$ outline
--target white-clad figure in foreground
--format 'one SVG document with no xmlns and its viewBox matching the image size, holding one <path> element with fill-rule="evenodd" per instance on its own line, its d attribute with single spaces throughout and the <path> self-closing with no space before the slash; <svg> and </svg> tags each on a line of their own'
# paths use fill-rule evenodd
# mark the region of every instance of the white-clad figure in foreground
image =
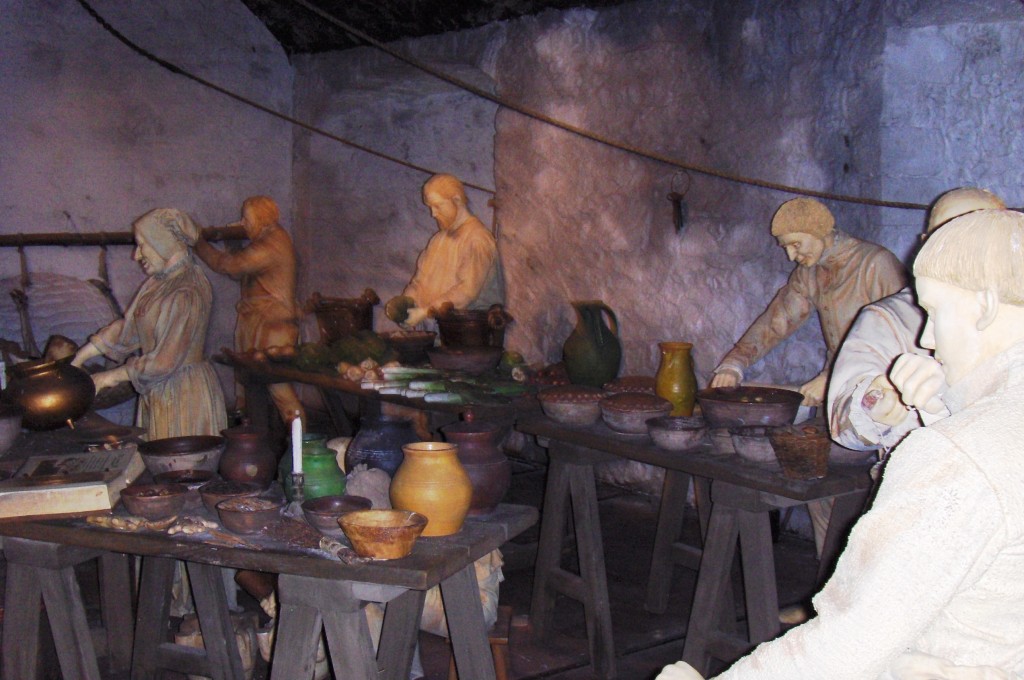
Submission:
<svg viewBox="0 0 1024 680">
<path fill-rule="evenodd" d="M 935 356 L 901 355 L 889 376 L 907 404 L 934 415 L 946 407 L 949 417 L 911 432 L 893 451 L 871 509 L 856 524 L 833 575 L 813 600 L 817 617 L 756 648 L 719 677 L 731 680 L 816 678 L 835 680 L 1009 680 L 1024 675 L 1024 476 L 1024 214 L 1006 210 L 981 210 L 956 218 L 934 233 L 923 246 L 914 264 L 918 299 L 927 316 L 920 343 Z M 693 679 L 702 677 L 683 661 L 663 669 L 659 680 Z"/>
<path fill-rule="evenodd" d="M 924 313 L 916 303 L 912 289 L 908 286 L 891 296 L 865 306 L 854 322 L 836 358 L 829 384 L 827 403 L 830 432 L 833 439 L 846 448 L 857 450 L 890 449 L 912 430 L 929 420 L 930 416 L 907 408 L 900 400 L 887 375 L 897 357 L 908 352 L 931 356 L 931 351 L 920 347 L 917 342 L 925 322 Z M 1007 207 L 999 197 L 984 189 L 965 187 L 949 191 L 941 195 L 932 206 L 923 240 L 937 228 L 956 217 L 979 209 L 1001 209 Z"/>
</svg>

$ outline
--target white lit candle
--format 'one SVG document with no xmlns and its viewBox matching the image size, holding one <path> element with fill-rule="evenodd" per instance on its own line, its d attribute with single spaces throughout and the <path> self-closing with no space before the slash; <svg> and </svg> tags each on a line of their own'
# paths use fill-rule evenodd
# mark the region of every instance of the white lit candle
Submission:
<svg viewBox="0 0 1024 680">
<path fill-rule="evenodd" d="M 297 411 L 291 425 L 292 455 L 292 462 L 293 472 L 298 473 L 302 473 L 302 426 L 301 419 Z"/>
</svg>

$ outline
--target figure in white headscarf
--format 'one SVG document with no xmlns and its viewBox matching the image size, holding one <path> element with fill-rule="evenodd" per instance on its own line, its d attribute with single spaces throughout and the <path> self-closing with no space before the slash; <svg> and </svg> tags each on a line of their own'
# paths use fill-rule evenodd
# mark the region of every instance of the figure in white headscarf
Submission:
<svg viewBox="0 0 1024 680">
<path fill-rule="evenodd" d="M 136 246 L 133 257 L 148 275 L 122 318 L 99 330 L 76 354 L 71 363 L 79 366 L 91 358 L 102 355 L 124 364 L 92 375 L 97 391 L 129 380 L 140 396 L 135 425 L 145 429 L 148 440 L 193 435 L 217 435 L 228 425 L 222 388 L 212 366 L 204 356 L 204 346 L 212 303 L 212 290 L 208 279 L 192 260 L 191 249 L 200 231 L 188 215 L 178 210 L 162 208 L 149 211 L 132 224 Z"/>
</svg>

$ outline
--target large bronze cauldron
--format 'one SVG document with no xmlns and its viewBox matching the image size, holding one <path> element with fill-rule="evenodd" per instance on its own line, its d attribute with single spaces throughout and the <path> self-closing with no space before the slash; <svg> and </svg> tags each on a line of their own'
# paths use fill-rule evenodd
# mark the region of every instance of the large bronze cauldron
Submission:
<svg viewBox="0 0 1024 680">
<path fill-rule="evenodd" d="M 17 405 L 23 410 L 23 426 L 36 430 L 53 429 L 81 417 L 90 408 L 96 393 L 92 378 L 85 370 L 71 365 L 71 357 L 57 361 L 33 361 L 16 364 L 9 368 L 9 385 L 2 395 L 3 401 Z"/>
</svg>

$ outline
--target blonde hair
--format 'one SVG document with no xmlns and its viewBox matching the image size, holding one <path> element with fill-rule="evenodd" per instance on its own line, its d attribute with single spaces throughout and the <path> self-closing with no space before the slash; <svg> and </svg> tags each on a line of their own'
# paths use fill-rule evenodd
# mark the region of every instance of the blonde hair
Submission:
<svg viewBox="0 0 1024 680">
<path fill-rule="evenodd" d="M 822 238 L 833 231 L 835 222 L 833 215 L 825 205 L 813 198 L 796 198 L 783 203 L 776 212 L 772 220 L 771 227 L 771 234 L 776 237 L 790 233 L 803 233 Z"/>
<path fill-rule="evenodd" d="M 255 220 L 255 225 L 258 229 L 257 233 L 267 226 L 272 225 L 278 225 L 280 218 L 280 213 L 277 203 L 271 198 L 264 195 L 255 195 L 244 200 L 242 207 L 243 211 L 247 208 L 251 209 Z"/>
<path fill-rule="evenodd" d="M 985 189 L 970 187 L 961 187 L 946 192 L 939 196 L 930 208 L 926 234 L 930 233 L 944 224 L 955 218 L 980 209 L 1005 209 L 1006 205 L 997 195 Z"/>
<path fill-rule="evenodd" d="M 914 276 L 931 278 L 971 291 L 995 290 L 1001 303 L 1024 307 L 1024 214 L 1006 209 L 984 209 L 972 212 L 953 219 L 937 230 L 926 240 L 914 263 Z"/>
<path fill-rule="evenodd" d="M 467 205 L 467 198 L 464 187 L 461 181 L 453 175 L 447 174 L 435 174 L 423 185 L 423 193 L 424 197 L 428 192 L 433 192 L 449 199 L 458 199 L 462 205 Z"/>
</svg>

